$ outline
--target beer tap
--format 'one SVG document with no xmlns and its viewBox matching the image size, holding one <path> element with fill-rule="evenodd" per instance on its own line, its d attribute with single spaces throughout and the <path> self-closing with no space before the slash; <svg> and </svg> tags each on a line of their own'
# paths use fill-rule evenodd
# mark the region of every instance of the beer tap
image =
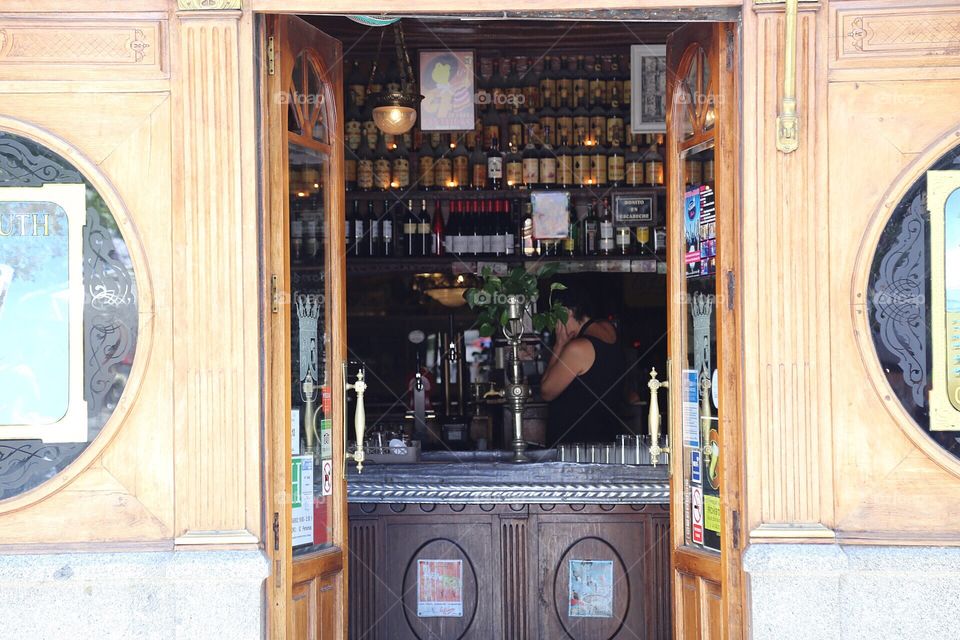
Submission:
<svg viewBox="0 0 960 640">
<path fill-rule="evenodd" d="M 667 380 L 661 381 L 657 380 L 657 373 L 655 368 L 651 368 L 650 379 L 647 386 L 650 390 L 650 401 L 648 417 L 648 422 L 651 440 L 650 448 L 651 463 L 654 467 L 658 464 L 661 453 L 670 453 L 670 447 L 660 447 L 659 443 L 660 431 L 660 415 L 658 397 L 658 390 L 661 388 L 669 389 L 669 384 Z"/>
</svg>

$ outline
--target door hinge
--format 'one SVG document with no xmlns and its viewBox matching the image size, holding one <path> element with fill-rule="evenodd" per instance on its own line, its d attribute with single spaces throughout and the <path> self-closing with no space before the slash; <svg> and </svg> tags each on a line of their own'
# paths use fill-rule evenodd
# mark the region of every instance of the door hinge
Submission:
<svg viewBox="0 0 960 640">
<path fill-rule="evenodd" d="M 272 313 L 276 314 L 279 313 L 280 302 L 279 283 L 279 276 L 275 274 L 271 276 L 271 305 Z"/>
<path fill-rule="evenodd" d="M 726 28 L 726 68 L 729 72 L 733 70 L 734 57 L 734 33 L 732 25 Z"/>
<path fill-rule="evenodd" d="M 273 524 L 274 546 L 274 550 L 279 552 L 280 546 L 280 534 L 279 513 L 274 511 L 273 518 Z"/>
<path fill-rule="evenodd" d="M 735 274 L 732 270 L 728 270 L 727 275 L 727 311 L 733 311 L 736 291 L 736 279 Z"/>
<path fill-rule="evenodd" d="M 275 40 L 273 36 L 269 36 L 267 40 L 266 61 L 267 59 L 267 71 L 268 75 L 275 75 Z"/>
<path fill-rule="evenodd" d="M 732 510 L 732 544 L 734 549 L 740 549 L 740 515 L 738 510 Z"/>
</svg>

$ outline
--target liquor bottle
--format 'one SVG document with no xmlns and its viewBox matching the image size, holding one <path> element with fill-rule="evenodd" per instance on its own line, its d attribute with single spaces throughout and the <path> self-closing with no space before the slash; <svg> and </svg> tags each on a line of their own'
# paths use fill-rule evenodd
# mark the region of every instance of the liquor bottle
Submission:
<svg viewBox="0 0 960 640">
<path fill-rule="evenodd" d="M 362 129 L 362 138 L 361 145 L 364 145 L 372 151 L 376 147 L 379 135 L 379 131 L 373 119 L 372 108 L 368 106 L 362 117 L 361 127 Z"/>
<path fill-rule="evenodd" d="M 510 71 L 510 58 L 501 58 L 497 64 L 497 73 L 492 82 L 492 106 L 494 111 L 501 111 L 507 106 L 507 96 Z"/>
<path fill-rule="evenodd" d="M 511 256 L 515 254 L 515 241 L 514 226 L 510 215 L 509 204 L 507 200 L 497 200 L 497 211 L 500 222 L 500 228 L 503 239 L 504 253 L 505 256 Z"/>
<path fill-rule="evenodd" d="M 653 255 L 653 249 L 650 243 L 650 227 L 638 226 L 635 231 L 635 236 L 637 247 L 637 253 L 641 255 Z"/>
<path fill-rule="evenodd" d="M 435 146 L 433 159 L 434 165 L 434 184 L 437 189 L 447 189 L 451 188 L 452 182 L 452 160 L 451 156 L 452 150 L 449 146 L 442 143 Z"/>
<path fill-rule="evenodd" d="M 420 243 L 419 249 L 420 255 L 427 256 L 432 254 L 432 245 L 433 241 L 432 236 L 431 219 L 427 207 L 427 199 L 422 199 L 418 219 L 418 228 Z M 434 202 L 439 205 L 439 199 Z M 442 211 L 441 213 L 441 222 L 442 220 Z"/>
<path fill-rule="evenodd" d="M 607 152 L 605 147 L 599 144 L 595 144 L 590 147 L 590 184 L 597 186 L 606 186 L 608 181 L 607 172 Z"/>
<path fill-rule="evenodd" d="M 540 104 L 542 109 L 549 108 L 554 109 L 557 107 L 556 100 L 556 93 L 557 89 L 556 82 L 556 75 L 557 71 L 554 68 L 554 61 L 558 59 L 552 55 L 543 57 L 544 69 L 539 78 L 539 90 Z"/>
<path fill-rule="evenodd" d="M 520 92 L 523 97 L 523 105 L 529 108 L 537 109 L 540 108 L 539 86 L 539 74 L 538 67 L 542 71 L 542 58 L 540 58 L 532 64 L 529 58 L 525 57 L 521 57 L 517 59 L 517 72 L 520 88 Z"/>
<path fill-rule="evenodd" d="M 627 186 L 635 187 L 640 186 L 644 183 L 644 173 L 643 156 L 639 151 L 638 147 L 635 143 L 625 155 L 625 181 Z"/>
<path fill-rule="evenodd" d="M 601 56 L 595 56 L 592 75 L 589 81 L 588 89 L 589 93 L 589 104 L 593 107 L 601 107 L 605 105 L 606 101 L 606 90 L 607 84 L 606 79 L 606 75 L 603 69 L 603 62 Z"/>
<path fill-rule="evenodd" d="M 506 60 L 508 66 L 511 70 L 506 80 L 507 86 L 506 92 L 508 103 L 503 106 L 503 110 L 507 110 L 514 105 L 520 105 L 524 102 L 523 93 L 523 84 L 521 80 L 520 69 L 525 59 L 521 56 L 514 59 L 508 58 L 502 59 L 501 64 Z"/>
<path fill-rule="evenodd" d="M 573 184 L 579 187 L 583 187 L 589 184 L 590 176 L 590 149 L 584 144 L 584 140 L 581 137 L 578 144 L 573 151 Z"/>
<path fill-rule="evenodd" d="M 557 123 L 556 112 L 551 106 L 547 105 L 539 113 L 538 117 L 541 141 L 541 145 L 549 143 L 552 147 L 557 145 Z"/>
<path fill-rule="evenodd" d="M 618 110 L 622 105 L 623 83 L 620 66 L 620 55 L 614 55 L 611 59 L 611 63 L 610 72 L 607 78 L 606 87 L 606 103 L 613 109 Z"/>
<path fill-rule="evenodd" d="M 634 134 L 631 129 L 631 116 L 629 107 L 625 107 L 620 112 L 623 119 L 623 132 L 624 130 L 623 139 L 624 144 L 627 148 L 639 143 L 635 141 L 639 134 Z"/>
<path fill-rule="evenodd" d="M 420 148 L 418 156 L 418 169 L 417 173 L 418 179 L 418 187 L 423 190 L 429 190 L 433 188 L 434 184 L 434 170 L 433 149 L 426 141 Z"/>
<path fill-rule="evenodd" d="M 599 249 L 599 219 L 596 213 L 596 199 L 590 203 L 587 215 L 582 222 L 580 235 L 581 243 L 581 254 L 589 256 L 596 255 Z"/>
<path fill-rule="evenodd" d="M 357 189 L 358 158 L 355 152 L 349 148 L 344 147 L 344 169 L 345 191 L 352 191 Z"/>
<path fill-rule="evenodd" d="M 518 108 L 514 107 L 510 116 L 507 122 L 507 139 L 508 143 L 507 148 L 515 147 L 519 149 L 523 146 L 525 121 L 521 115 Z"/>
<path fill-rule="evenodd" d="M 347 76 L 346 84 L 350 104 L 358 110 L 363 109 L 365 105 L 366 93 L 366 85 L 367 79 L 361 71 L 360 68 L 359 60 L 354 59 L 350 73 Z"/>
<path fill-rule="evenodd" d="M 615 241 L 617 252 L 621 255 L 630 255 L 632 252 L 632 235 L 630 227 L 622 223 L 615 226 Z"/>
<path fill-rule="evenodd" d="M 566 139 L 568 142 L 579 139 L 573 136 L 573 112 L 569 107 L 563 106 L 558 109 L 556 117 L 557 135 L 558 139 Z"/>
<path fill-rule="evenodd" d="M 522 157 L 516 143 L 511 140 L 510 145 L 504 157 L 504 167 L 506 187 L 517 189 L 523 187 L 523 170 Z"/>
<path fill-rule="evenodd" d="M 345 256 L 350 257 L 353 251 L 354 231 L 354 220 L 359 216 L 359 202 L 354 198 L 351 207 L 351 212 L 345 216 Z M 291 210 L 291 219 L 299 219 L 300 215 Z M 299 207 L 299 202 L 294 199 L 292 207 Z"/>
<path fill-rule="evenodd" d="M 606 135 L 607 123 L 607 113 L 601 105 L 596 105 L 590 110 L 589 120 L 590 138 L 596 144 L 603 146 L 609 144 L 609 140 Z"/>
<path fill-rule="evenodd" d="M 454 188 L 463 189 L 470 187 L 470 158 L 465 145 L 462 141 L 461 143 L 457 144 L 451 155 L 452 163 L 452 180 Z"/>
<path fill-rule="evenodd" d="M 384 136 L 379 135 L 373 160 L 374 186 L 375 190 L 385 191 L 390 188 L 391 180 L 391 160 L 388 154 Z"/>
<path fill-rule="evenodd" d="M 604 199 L 602 205 L 603 212 L 601 217 L 600 226 L 600 254 L 606 256 L 614 255 L 615 245 L 615 236 L 614 225 L 610 208 L 607 200 Z"/>
<path fill-rule="evenodd" d="M 357 188 L 362 191 L 369 191 L 373 189 L 374 181 L 373 152 L 364 142 L 360 147 L 357 157 Z"/>
<path fill-rule="evenodd" d="M 555 187 L 557 183 L 557 158 L 552 145 L 549 140 L 551 131 L 548 126 L 544 131 L 544 140 L 542 148 L 539 153 L 539 183 L 542 188 L 549 189 Z"/>
<path fill-rule="evenodd" d="M 558 108 L 571 108 L 572 104 L 573 88 L 573 73 L 570 68 L 571 62 L 570 58 L 561 60 L 559 72 L 556 77 L 556 83 L 558 98 L 557 97 Z M 575 66 L 575 58 L 571 63 Z"/>
<path fill-rule="evenodd" d="M 663 158 L 658 152 L 655 140 L 650 146 L 644 160 L 644 164 L 645 182 L 650 185 L 658 186 L 664 184 L 664 169 Z"/>
<path fill-rule="evenodd" d="M 590 116 L 588 111 L 585 106 L 581 105 L 574 109 L 572 119 L 574 139 L 582 140 L 587 144 L 594 144 L 598 141 L 592 139 L 590 135 Z"/>
<path fill-rule="evenodd" d="M 393 229 L 394 225 L 392 200 L 383 200 L 383 213 L 380 219 L 381 253 L 384 257 L 392 257 L 394 254 L 394 236 Z"/>
<path fill-rule="evenodd" d="M 568 139 L 565 135 L 560 138 L 560 145 L 556 152 L 556 183 L 561 188 L 568 188 L 575 185 L 573 168 L 574 164 L 573 151 L 568 145 Z"/>
<path fill-rule="evenodd" d="M 440 200 L 435 200 L 434 205 L 434 209 L 431 227 L 431 244 L 432 254 L 438 256 L 446 255 L 446 236 L 444 226 L 443 214 Z"/>
<path fill-rule="evenodd" d="M 694 186 L 702 184 L 702 162 L 698 159 L 692 158 L 688 158 L 684 163 L 686 178 L 686 184 Z"/>
<path fill-rule="evenodd" d="M 405 252 L 405 256 L 412 257 L 422 255 L 419 234 L 419 220 L 414 212 L 413 201 L 409 200 L 404 212 L 404 220 L 402 229 Z"/>
<path fill-rule="evenodd" d="M 459 210 L 462 201 L 458 200 L 451 200 L 449 206 L 449 217 L 445 228 L 444 245 L 444 250 L 447 255 L 459 255 L 457 237 L 459 236 L 460 220 Z"/>
<path fill-rule="evenodd" d="M 365 217 L 367 224 L 367 234 L 365 240 L 366 245 L 364 251 L 366 256 L 373 257 L 379 256 L 381 251 L 380 222 L 376 214 L 374 201 L 372 199 L 367 201 L 367 212 Z"/>
<path fill-rule="evenodd" d="M 523 185 L 528 189 L 533 189 L 538 187 L 540 182 L 539 173 L 539 169 L 540 155 L 533 142 L 531 137 L 522 151 L 522 175 Z"/>
<path fill-rule="evenodd" d="M 471 165 L 471 179 L 470 184 L 474 189 L 481 190 L 485 189 L 487 185 L 487 157 L 480 144 L 477 144 L 474 149 L 470 157 Z"/>
<path fill-rule="evenodd" d="M 355 152 L 359 150 L 362 141 L 363 133 L 363 124 L 361 111 L 355 104 L 351 103 L 346 113 L 345 126 L 345 147 Z"/>
<path fill-rule="evenodd" d="M 523 142 L 524 146 L 531 143 L 535 146 L 542 144 L 542 131 L 540 127 L 540 123 L 535 109 L 531 107 L 527 111 L 522 117 L 524 125 L 523 127 L 524 135 Z"/>
<path fill-rule="evenodd" d="M 521 249 L 523 256 L 530 257 L 538 255 L 537 247 L 533 233 L 533 219 L 532 204 L 528 201 L 522 204 L 522 214 L 520 227 Z"/>
<path fill-rule="evenodd" d="M 578 55 L 575 60 L 575 65 L 572 78 L 572 87 L 573 91 L 572 104 L 573 108 L 582 107 L 586 108 L 588 104 L 588 88 L 589 86 L 588 73 L 584 66 L 584 55 Z"/>
<path fill-rule="evenodd" d="M 503 155 L 499 149 L 499 139 L 494 137 L 491 142 L 491 147 L 487 155 L 487 183 L 489 188 L 494 189 L 501 189 L 503 181 Z"/>
<path fill-rule="evenodd" d="M 626 113 L 630 112 L 632 86 L 631 79 L 631 73 L 629 65 L 620 64 L 620 71 L 622 107 Z"/>
<path fill-rule="evenodd" d="M 409 150 L 403 137 L 398 137 L 396 148 L 392 151 L 391 170 L 391 187 L 402 191 L 407 189 L 410 185 L 410 155 Z"/>
<path fill-rule="evenodd" d="M 499 140 L 501 136 L 500 118 L 498 111 L 494 108 L 488 106 L 486 112 L 483 117 L 483 144 L 484 148 L 489 150 L 492 146 L 494 139 Z"/>
<path fill-rule="evenodd" d="M 366 242 L 369 231 L 367 225 L 367 221 L 360 210 L 359 202 L 354 200 L 353 233 L 353 240 L 351 247 L 350 255 L 357 257 L 362 257 L 367 255 L 368 246 Z"/>
<path fill-rule="evenodd" d="M 607 179 L 610 185 L 614 187 L 619 187 L 623 185 L 625 178 L 625 158 L 623 150 L 620 145 L 620 139 L 613 139 L 607 153 L 606 159 L 607 161 Z"/>
<path fill-rule="evenodd" d="M 702 164 L 702 178 L 704 183 L 713 184 L 715 180 L 715 162 L 713 156 L 704 160 Z"/>
<path fill-rule="evenodd" d="M 567 234 L 563 241 L 563 253 L 567 256 L 573 256 L 577 254 L 578 244 L 578 232 L 579 223 L 576 212 L 576 207 L 571 204 L 568 216 L 568 223 Z"/>
</svg>

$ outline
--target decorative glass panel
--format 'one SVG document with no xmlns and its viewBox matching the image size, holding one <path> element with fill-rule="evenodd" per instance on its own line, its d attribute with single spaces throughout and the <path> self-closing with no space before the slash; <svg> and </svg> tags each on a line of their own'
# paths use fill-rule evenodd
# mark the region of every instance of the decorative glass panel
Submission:
<svg viewBox="0 0 960 640">
<path fill-rule="evenodd" d="M 917 424 L 945 449 L 960 459 L 960 433 L 932 429 L 930 391 L 935 390 L 933 312 L 931 304 L 935 295 L 945 295 L 942 288 L 939 293 L 932 291 L 931 273 L 935 260 L 944 260 L 950 248 L 942 241 L 937 248 L 931 246 L 931 215 L 945 216 L 946 196 L 940 208 L 927 210 L 928 175 L 933 171 L 960 170 L 960 147 L 956 147 L 942 157 L 912 185 L 898 204 L 881 234 L 872 264 L 868 288 L 868 310 L 872 337 L 880 363 L 893 394 Z M 942 314 L 944 345 L 939 356 L 947 359 L 946 347 L 953 338 L 948 318 Z M 955 271 L 944 274 L 956 276 Z M 944 358 L 944 367 L 950 366 Z"/>
<path fill-rule="evenodd" d="M 682 439 L 673 450 L 681 452 L 684 500 L 684 541 L 689 546 L 719 551 L 721 538 L 720 521 L 720 455 L 721 451 L 718 386 L 716 244 L 716 215 L 713 180 L 704 180 L 703 163 L 713 162 L 713 148 L 700 146 L 681 154 L 685 188 L 683 195 L 684 228 L 676 232 L 685 239 L 685 270 L 681 298 L 686 327 L 681 338 L 682 375 L 678 385 L 670 385 L 682 395 Z"/>
<path fill-rule="evenodd" d="M 88 446 L 111 416 L 124 389 L 136 349 L 138 322 L 136 283 L 128 250 L 114 219 L 100 195 L 69 162 L 30 139 L 0 131 L 0 500 L 22 493 L 60 472 Z"/>
</svg>

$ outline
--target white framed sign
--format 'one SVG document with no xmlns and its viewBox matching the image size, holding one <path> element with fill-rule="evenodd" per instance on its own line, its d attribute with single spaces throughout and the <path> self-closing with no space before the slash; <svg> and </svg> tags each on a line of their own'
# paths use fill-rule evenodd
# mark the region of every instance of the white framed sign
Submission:
<svg viewBox="0 0 960 640">
<path fill-rule="evenodd" d="M 0 336 L 0 418 L 0 439 L 38 439 L 45 443 L 79 443 L 88 441 L 88 415 L 83 393 L 83 312 L 85 301 L 83 278 L 83 230 L 86 220 L 86 186 L 79 184 L 47 184 L 41 187 L 0 187 Z"/>
<path fill-rule="evenodd" d="M 665 45 L 631 45 L 631 132 L 636 133 L 666 133 L 667 83 L 666 49 Z"/>
</svg>

